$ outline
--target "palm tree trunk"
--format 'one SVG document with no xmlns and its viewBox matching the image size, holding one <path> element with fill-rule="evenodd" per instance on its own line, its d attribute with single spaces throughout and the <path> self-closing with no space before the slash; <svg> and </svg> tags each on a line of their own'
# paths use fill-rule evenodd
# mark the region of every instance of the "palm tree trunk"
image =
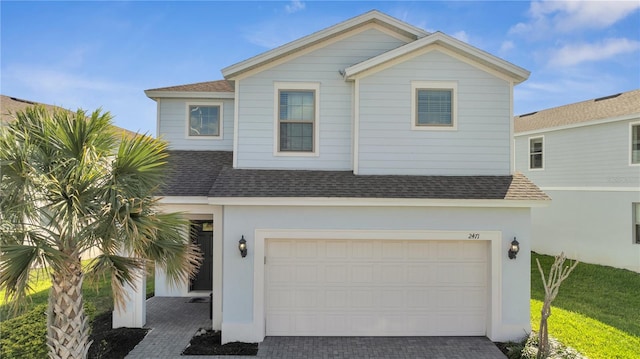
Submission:
<svg viewBox="0 0 640 359">
<path fill-rule="evenodd" d="M 47 323 L 47 344 L 49 348 L 49 357 L 53 359 L 81 359 L 86 358 L 90 346 L 88 320 L 85 315 L 84 311 L 82 290 L 83 274 L 79 260 L 74 263 L 70 263 L 67 270 L 55 270 L 52 276 L 52 287 L 49 297 Z"/>
</svg>

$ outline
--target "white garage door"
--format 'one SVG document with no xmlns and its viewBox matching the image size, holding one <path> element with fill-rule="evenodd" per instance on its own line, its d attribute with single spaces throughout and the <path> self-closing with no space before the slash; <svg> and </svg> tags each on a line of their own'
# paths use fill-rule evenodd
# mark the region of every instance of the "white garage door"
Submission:
<svg viewBox="0 0 640 359">
<path fill-rule="evenodd" d="M 266 283 L 266 335 L 336 336 L 380 336 L 485 335 L 487 315 L 487 242 L 479 241 L 324 240 L 285 240 L 269 239 L 267 243 L 265 273 Z"/>
</svg>

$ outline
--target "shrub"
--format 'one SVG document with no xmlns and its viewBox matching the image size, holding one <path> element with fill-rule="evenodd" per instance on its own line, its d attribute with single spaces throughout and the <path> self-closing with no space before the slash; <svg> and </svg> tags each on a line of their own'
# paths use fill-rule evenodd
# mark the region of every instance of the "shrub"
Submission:
<svg viewBox="0 0 640 359">
<path fill-rule="evenodd" d="M 14 358 L 37 359 L 47 357 L 46 336 L 46 316 L 47 304 L 41 304 L 26 313 L 6 321 L 0 323 L 0 331 L 2 335 L 0 339 L 0 357 L 4 359 Z"/>
<path fill-rule="evenodd" d="M 17 358 L 26 359 L 35 359 L 46 358 L 48 353 L 46 342 L 46 330 L 47 320 L 46 316 L 47 304 L 41 304 L 23 314 L 0 323 L 0 333 L 2 333 L 0 340 L 0 358 L 5 359 Z M 85 303 L 85 314 L 89 317 L 94 316 L 96 309 L 92 303 Z"/>
</svg>

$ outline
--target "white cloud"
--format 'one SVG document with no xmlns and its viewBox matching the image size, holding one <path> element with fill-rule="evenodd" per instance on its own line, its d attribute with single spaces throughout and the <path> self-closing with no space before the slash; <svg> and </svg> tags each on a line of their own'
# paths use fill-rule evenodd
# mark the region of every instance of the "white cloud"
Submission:
<svg viewBox="0 0 640 359">
<path fill-rule="evenodd" d="M 463 30 L 459 31 L 458 31 L 450 35 L 453 37 L 457 39 L 466 43 L 469 43 L 469 35 Z"/>
<path fill-rule="evenodd" d="M 514 45 L 513 41 L 507 40 L 508 41 L 503 41 L 503 42 L 500 47 L 499 52 L 501 55 L 506 53 L 515 48 L 515 43 Z"/>
<path fill-rule="evenodd" d="M 634 52 L 640 50 L 640 42 L 623 38 L 611 38 L 598 43 L 586 44 L 577 44 L 567 45 L 557 50 L 552 52 L 549 61 L 549 65 L 554 66 L 570 66 L 586 62 L 598 61 L 605 60 L 623 54 Z"/>
<path fill-rule="evenodd" d="M 13 80 L 13 82 L 21 83 L 26 87 L 35 89 L 37 88 L 47 92 L 84 91 L 120 91 L 124 89 L 130 89 L 130 87 L 114 82 L 107 81 L 96 78 L 85 77 L 57 70 L 25 65 L 15 65 L 7 68 L 3 75 Z"/>
<path fill-rule="evenodd" d="M 28 100 L 54 105 L 74 110 L 80 108 L 90 111 L 100 108 L 104 111 L 110 111 L 117 126 L 154 134 L 155 130 L 155 106 L 149 101 L 141 90 L 144 87 L 139 84 L 125 83 L 107 80 L 98 76 L 77 74 L 70 71 L 33 65 L 21 64 L 8 66 L 2 70 L 3 82 L 3 94 L 14 96 Z"/>
<path fill-rule="evenodd" d="M 525 34 L 551 31 L 558 32 L 565 32 L 579 31 L 585 29 L 602 29 L 612 25 L 636 11 L 640 8 L 640 1 L 559 1 L 543 0 L 541 1 L 532 1 L 529 10 L 530 21 L 516 24 L 509 31 L 509 33 L 516 34 Z"/>
<path fill-rule="evenodd" d="M 293 13 L 303 10 L 305 7 L 305 3 L 299 0 L 292 0 L 290 4 L 285 5 L 285 11 L 290 14 Z"/>
</svg>

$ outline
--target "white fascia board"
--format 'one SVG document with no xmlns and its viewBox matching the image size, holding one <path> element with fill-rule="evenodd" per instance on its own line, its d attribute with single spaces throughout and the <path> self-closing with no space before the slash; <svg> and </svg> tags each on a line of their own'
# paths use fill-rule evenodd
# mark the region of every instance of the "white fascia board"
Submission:
<svg viewBox="0 0 640 359">
<path fill-rule="evenodd" d="M 160 204 L 209 204 L 208 197 L 204 196 L 165 196 L 163 197 L 156 197 L 156 198 Z"/>
<path fill-rule="evenodd" d="M 349 206 L 364 207 L 368 206 L 375 207 L 470 207 L 517 208 L 544 207 L 548 206 L 551 200 L 497 200 L 488 199 L 484 200 L 474 199 L 406 199 L 384 198 L 351 198 L 303 197 L 208 197 L 209 205 L 236 205 L 259 206 Z"/>
<path fill-rule="evenodd" d="M 152 91 L 146 90 L 145 93 L 148 97 L 155 100 L 157 98 L 195 98 L 218 99 L 233 99 L 235 96 L 233 92 L 201 92 L 179 91 Z"/>
<path fill-rule="evenodd" d="M 521 132 L 516 133 L 513 137 L 527 136 L 556 131 L 569 129 L 590 126 L 604 124 L 621 121 L 635 120 L 640 118 L 640 113 L 634 113 L 610 118 L 600 119 L 582 122 L 559 126 L 553 127 L 549 127 L 532 130 Z"/>
<path fill-rule="evenodd" d="M 430 35 L 394 49 L 372 58 L 349 67 L 344 70 L 344 79 L 351 80 L 360 73 L 373 68 L 377 66 L 433 44 L 438 44 L 471 59 L 505 74 L 509 77 L 513 79 L 515 84 L 525 81 L 530 75 L 529 71 L 506 61 L 440 32 L 437 32 Z"/>
<path fill-rule="evenodd" d="M 606 187 L 599 187 L 595 186 L 591 187 L 586 186 L 582 187 L 571 187 L 567 186 L 565 187 L 541 187 L 541 190 L 546 191 L 580 191 L 603 192 L 640 192 L 640 187 L 614 187 L 610 186 Z"/>
<path fill-rule="evenodd" d="M 406 23 L 375 10 L 373 10 L 361 15 L 316 32 L 278 47 L 222 69 L 221 72 L 225 79 L 232 79 L 241 73 L 247 70 L 258 67 L 275 59 L 297 51 L 358 26 L 374 21 L 378 22 L 388 27 L 398 29 L 395 31 L 404 32 L 412 35 L 417 39 L 427 36 L 429 33 L 419 28 Z"/>
</svg>

